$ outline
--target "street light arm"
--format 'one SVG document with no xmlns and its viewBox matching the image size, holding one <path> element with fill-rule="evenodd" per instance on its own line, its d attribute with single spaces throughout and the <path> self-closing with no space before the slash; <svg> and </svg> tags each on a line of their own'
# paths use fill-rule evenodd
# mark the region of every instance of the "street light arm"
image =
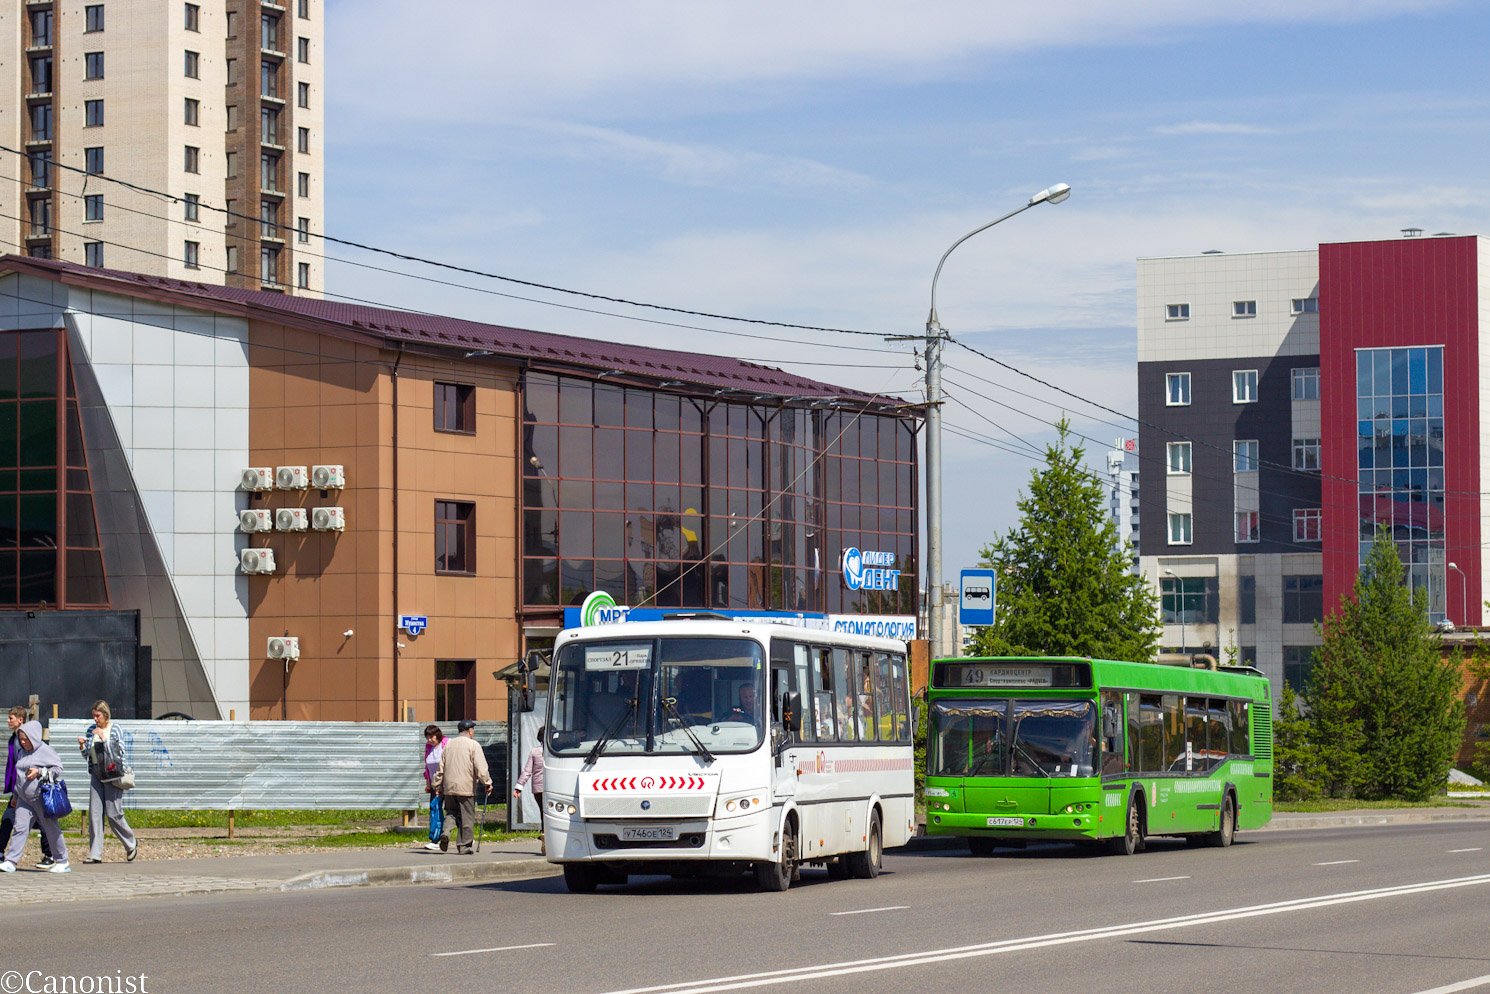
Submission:
<svg viewBox="0 0 1490 994">
<path fill-rule="evenodd" d="M 970 238 L 1030 208 L 1040 201 L 1032 201 L 994 220 L 974 229 L 958 239 L 946 250 L 939 261 L 934 274 L 931 289 L 931 305 L 928 320 L 929 327 L 937 322 L 935 301 L 937 284 L 943 267 L 946 260 L 955 249 Z"/>
</svg>

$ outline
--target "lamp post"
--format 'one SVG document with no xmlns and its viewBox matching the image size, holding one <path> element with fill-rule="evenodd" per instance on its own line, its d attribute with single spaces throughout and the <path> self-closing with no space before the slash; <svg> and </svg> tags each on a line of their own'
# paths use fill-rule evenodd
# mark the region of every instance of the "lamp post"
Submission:
<svg viewBox="0 0 1490 994">
<path fill-rule="evenodd" d="M 1162 572 L 1174 579 L 1175 583 L 1178 608 L 1176 612 L 1181 627 L 1182 655 L 1187 655 L 1187 651 L 1184 614 L 1184 593 L 1182 579 L 1171 569 L 1166 569 Z"/>
<path fill-rule="evenodd" d="M 1453 561 L 1447 562 L 1447 567 L 1460 575 L 1461 579 L 1461 626 L 1465 627 L 1469 627 L 1469 620 L 1467 612 L 1467 578 L 1463 572 Z"/>
<path fill-rule="evenodd" d="M 941 429 L 941 349 L 945 334 L 939 323 L 936 307 L 936 288 L 944 263 L 953 250 L 973 236 L 1041 203 L 1060 203 L 1070 196 L 1068 184 L 1060 183 L 1034 194 L 1025 205 L 973 230 L 956 240 L 943 254 L 937 265 L 931 285 L 931 302 L 925 335 L 927 423 L 926 458 L 927 545 L 929 598 L 928 611 L 931 657 L 936 658 L 945 655 L 943 643 L 942 494 L 941 473 L 942 452 Z"/>
</svg>

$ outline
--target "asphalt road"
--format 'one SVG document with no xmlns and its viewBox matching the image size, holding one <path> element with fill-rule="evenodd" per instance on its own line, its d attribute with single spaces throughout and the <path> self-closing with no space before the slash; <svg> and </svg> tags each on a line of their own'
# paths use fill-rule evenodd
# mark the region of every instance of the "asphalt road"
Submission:
<svg viewBox="0 0 1490 994">
<path fill-rule="evenodd" d="M 1061 845 L 980 859 L 956 850 L 889 855 L 879 880 L 830 882 L 821 871 L 805 871 L 802 885 L 784 894 L 762 894 L 745 884 L 643 878 L 590 895 L 569 895 L 558 877 L 469 886 L 413 886 L 0 908 L 0 969 L 59 976 L 145 974 L 153 991 L 511 991 L 592 994 L 643 990 L 672 994 L 726 990 L 790 991 L 797 994 L 855 991 L 978 992 L 982 991 L 1309 992 L 1332 990 L 1394 994 L 1490 989 L 1490 826 L 1472 823 L 1245 834 L 1231 850 L 1193 849 L 1160 839 L 1132 858 L 1090 856 Z"/>
</svg>

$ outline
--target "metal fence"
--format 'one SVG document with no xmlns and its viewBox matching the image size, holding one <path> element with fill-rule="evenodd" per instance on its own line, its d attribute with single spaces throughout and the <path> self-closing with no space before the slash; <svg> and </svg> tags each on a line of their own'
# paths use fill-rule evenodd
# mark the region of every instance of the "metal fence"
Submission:
<svg viewBox="0 0 1490 994">
<path fill-rule="evenodd" d="M 199 721 L 117 721 L 137 785 L 124 796 L 126 808 L 178 810 L 357 809 L 417 809 L 427 804 L 423 775 L 423 724 L 404 723 L 281 721 L 245 722 Z M 49 722 L 50 741 L 61 757 L 74 805 L 83 809 L 89 803 L 87 766 L 76 741 L 92 722 L 74 719 L 54 719 Z M 484 748 L 499 797 L 506 791 L 507 726 L 505 722 L 481 722 L 475 732 Z"/>
</svg>

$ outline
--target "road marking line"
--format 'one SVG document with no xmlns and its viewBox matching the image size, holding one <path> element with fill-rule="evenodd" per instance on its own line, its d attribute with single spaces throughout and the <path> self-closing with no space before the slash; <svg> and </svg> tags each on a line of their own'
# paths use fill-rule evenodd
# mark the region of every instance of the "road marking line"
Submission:
<svg viewBox="0 0 1490 994">
<path fill-rule="evenodd" d="M 1482 847 L 1473 847 L 1471 848 L 1458 849 L 1446 851 L 1449 853 L 1461 853 L 1482 851 Z"/>
<path fill-rule="evenodd" d="M 1312 865 L 1319 866 L 1340 865 L 1361 862 L 1357 859 L 1348 859 L 1344 860 L 1340 860 L 1317 863 Z"/>
<path fill-rule="evenodd" d="M 1152 878 L 1141 879 L 1133 881 L 1133 883 L 1141 883 L 1162 882 L 1182 880 L 1190 879 L 1190 876 L 1170 876 L 1172 877 Z"/>
<path fill-rule="evenodd" d="M 862 914 L 893 910 L 906 910 L 910 906 L 888 906 L 876 908 L 829 913 L 833 916 L 841 916 Z"/>
<path fill-rule="evenodd" d="M 872 958 L 614 991 L 608 994 L 703 994 L 938 963 L 1048 947 L 1285 913 L 1388 898 L 1414 895 L 1469 886 L 1490 885 L 1490 873 L 1471 876 L 1326 895 L 1164 919 L 1118 925 Z"/>
<path fill-rule="evenodd" d="M 1416 994 L 1452 994 L 1456 992 L 1468 990 L 1483 986 L 1490 985 L 1490 974 L 1468 980 L 1419 992 Z"/>
<path fill-rule="evenodd" d="M 430 955 L 437 957 L 459 956 L 493 952 L 517 950 L 552 946 L 556 943 L 539 943 L 501 947 L 495 947 L 436 953 Z"/>
</svg>

